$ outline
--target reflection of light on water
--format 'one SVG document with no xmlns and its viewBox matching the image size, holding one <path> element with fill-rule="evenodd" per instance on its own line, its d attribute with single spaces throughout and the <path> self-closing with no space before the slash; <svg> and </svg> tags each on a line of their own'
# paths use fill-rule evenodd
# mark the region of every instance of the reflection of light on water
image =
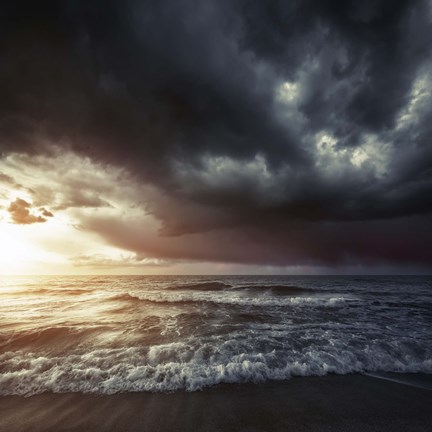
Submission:
<svg viewBox="0 0 432 432">
<path fill-rule="evenodd" d="M 428 279 L 395 278 L 345 279 L 286 277 L 282 278 L 256 277 L 190 277 L 179 279 L 168 277 L 84 277 L 16 276 L 1 278 L 0 303 L 0 394 L 31 394 L 48 391 L 61 392 L 89 392 L 110 394 L 115 392 L 193 390 L 221 383 L 260 382 L 269 379 L 288 379 L 292 376 L 322 375 L 329 373 L 373 372 L 382 371 L 432 373 L 429 312 L 431 301 Z"/>
</svg>

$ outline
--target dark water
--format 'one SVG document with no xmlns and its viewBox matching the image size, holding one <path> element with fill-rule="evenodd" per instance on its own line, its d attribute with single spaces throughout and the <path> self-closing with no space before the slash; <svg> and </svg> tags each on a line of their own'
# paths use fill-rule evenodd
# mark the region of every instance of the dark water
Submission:
<svg viewBox="0 0 432 432">
<path fill-rule="evenodd" d="M 0 292 L 0 395 L 26 395 L 48 391 L 106 393 L 148 391 L 194 390 L 220 383 L 256 382 L 287 379 L 293 376 L 323 375 L 329 373 L 344 374 L 354 372 L 414 372 L 432 373 L 432 279 L 427 277 L 178 277 L 16 277 L 2 278 Z"/>
</svg>

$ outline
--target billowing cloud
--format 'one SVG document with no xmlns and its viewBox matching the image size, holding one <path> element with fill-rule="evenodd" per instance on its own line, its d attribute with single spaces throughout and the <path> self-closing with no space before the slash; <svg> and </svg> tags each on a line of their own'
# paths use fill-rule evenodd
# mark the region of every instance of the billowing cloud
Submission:
<svg viewBox="0 0 432 432">
<path fill-rule="evenodd" d="M 53 217 L 52 213 L 45 209 L 35 210 L 31 208 L 31 204 L 20 198 L 16 198 L 15 201 L 11 202 L 7 210 L 10 214 L 12 222 L 16 224 L 22 224 L 22 225 L 38 223 L 42 223 L 47 221 L 47 217 Z"/>
<path fill-rule="evenodd" d="M 6 2 L 0 15 L 1 56 L 0 83 L 0 161 L 7 169 L 0 181 L 19 183 L 36 207 L 65 213 L 83 230 L 99 236 L 104 243 L 153 259 L 185 260 L 287 265 L 343 265 L 347 263 L 387 263 L 432 266 L 427 226 L 432 223 L 432 145 L 431 49 L 432 14 L 429 0 L 386 0 L 358 2 L 297 0 L 271 2 L 166 0 L 155 2 L 128 0 L 56 2 L 30 5 L 23 1 Z M 16 174 L 22 166 L 43 176 Z M 49 214 L 29 212 L 28 217 L 47 218 Z"/>
</svg>

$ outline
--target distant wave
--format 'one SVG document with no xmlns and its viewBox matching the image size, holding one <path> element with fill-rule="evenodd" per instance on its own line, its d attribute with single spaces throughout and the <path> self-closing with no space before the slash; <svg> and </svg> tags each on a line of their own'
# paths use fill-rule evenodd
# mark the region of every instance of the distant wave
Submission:
<svg viewBox="0 0 432 432">
<path fill-rule="evenodd" d="M 93 327 L 78 327 L 62 326 L 15 331 L 10 333 L 0 333 L 0 347 L 2 350 L 13 349 L 18 350 L 30 346 L 34 349 L 42 345 L 54 347 L 61 345 L 75 346 L 73 345 L 79 342 L 83 342 L 84 338 L 93 336 L 97 333 L 104 332 L 110 326 L 96 325 Z"/>
<path fill-rule="evenodd" d="M 231 291 L 246 291 L 260 293 L 267 291 L 269 291 L 273 294 L 280 295 L 291 295 L 295 293 L 316 291 L 315 289 L 291 285 L 280 285 L 269 284 L 249 285 L 242 285 L 238 286 L 215 281 L 217 282 L 204 282 L 189 284 L 180 284 L 167 287 L 162 291 L 203 291 L 218 292 L 226 290 Z"/>
<path fill-rule="evenodd" d="M 113 295 L 112 300 L 124 300 L 128 301 L 133 300 L 143 301 L 151 303 L 165 304 L 206 303 L 229 305 L 267 307 L 300 306 L 335 307 L 343 306 L 356 300 L 352 297 L 344 296 L 330 296 L 326 297 L 316 296 L 298 296 L 282 297 L 264 296 L 266 295 L 252 297 L 228 292 L 210 294 L 206 293 L 172 293 L 159 291 L 149 292 L 135 292 Z"/>
<path fill-rule="evenodd" d="M 271 294 L 280 295 L 291 295 L 299 293 L 320 292 L 315 289 L 302 287 L 298 286 L 288 285 L 253 285 L 255 286 L 244 287 L 252 291 L 261 292 L 265 290 L 270 290 Z"/>
<path fill-rule="evenodd" d="M 55 287 L 51 288 L 41 288 L 19 289 L 13 290 L 12 293 L 16 295 L 16 294 L 23 295 L 21 294 L 30 295 L 43 295 L 47 294 L 52 295 L 78 295 L 91 293 L 93 289 L 85 288 L 62 288 Z M 10 291 L 5 291 L 3 295 L 10 295 Z M 1 290 L 0 293 L 1 295 Z"/>
<path fill-rule="evenodd" d="M 232 288 L 232 285 L 220 282 L 201 282 L 203 283 L 185 284 L 180 284 L 167 287 L 163 290 L 168 291 L 188 290 L 209 291 L 220 291 L 228 288 Z"/>
</svg>

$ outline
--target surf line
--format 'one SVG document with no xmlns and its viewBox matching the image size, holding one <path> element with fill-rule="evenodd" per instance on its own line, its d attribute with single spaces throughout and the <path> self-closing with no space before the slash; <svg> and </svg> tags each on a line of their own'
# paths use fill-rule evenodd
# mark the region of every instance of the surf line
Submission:
<svg viewBox="0 0 432 432">
<path fill-rule="evenodd" d="M 419 384 L 408 381 L 384 376 L 379 374 L 373 373 L 364 373 L 364 375 L 374 378 L 388 381 L 417 388 L 423 389 L 425 390 L 432 391 L 432 386 L 424 385 Z"/>
</svg>

